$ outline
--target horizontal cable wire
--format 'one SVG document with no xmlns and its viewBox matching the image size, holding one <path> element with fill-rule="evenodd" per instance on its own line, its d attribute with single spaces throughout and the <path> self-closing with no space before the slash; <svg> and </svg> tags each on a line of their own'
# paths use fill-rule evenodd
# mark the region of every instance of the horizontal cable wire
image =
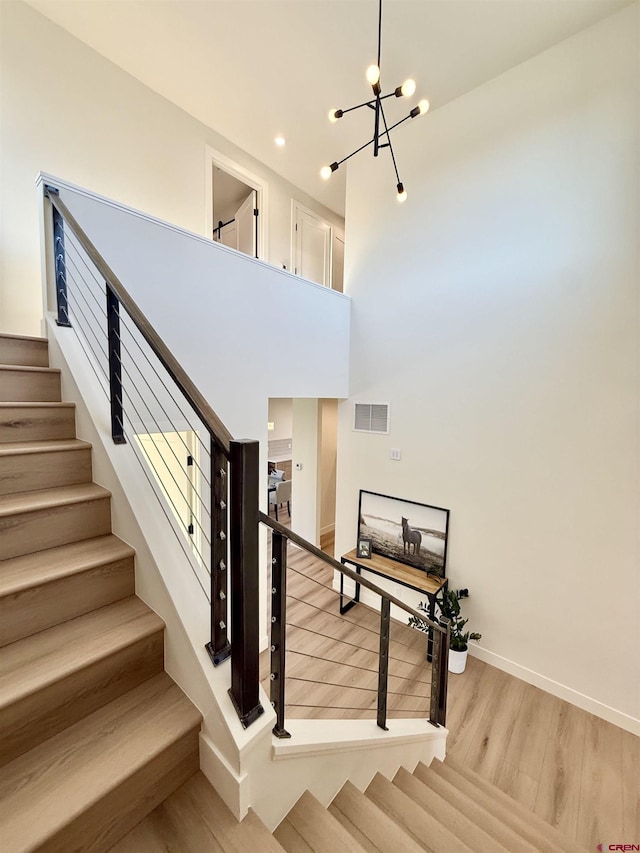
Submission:
<svg viewBox="0 0 640 853">
<path fill-rule="evenodd" d="M 116 331 L 116 335 L 123 349 L 129 356 L 137 371 L 161 409 L 178 437 L 191 457 L 190 449 L 166 410 L 147 379 L 142 372 L 136 360 L 123 340 L 121 336 Z M 193 427 L 186 414 L 182 411 L 157 372 L 149 362 L 150 366 L 184 418 L 188 426 Z M 202 477 L 208 487 L 211 488 L 211 483 L 204 471 L 192 455 L 194 466 L 199 470 Z M 191 430 L 202 447 L 206 456 L 210 456 L 210 451 L 200 437 L 197 430 L 191 429 Z M 131 338 L 138 346 L 144 356 L 144 352 L 136 340 L 130 329 L 127 329 Z M 126 329 L 126 323 L 122 321 L 124 318 L 120 314 L 120 322 Z M 160 428 L 156 421 L 159 432 L 165 433 L 167 431 Z M 133 378 L 129 376 L 133 383 Z"/>
<path fill-rule="evenodd" d="M 355 669 L 372 673 L 377 676 L 379 670 L 365 667 L 349 663 L 346 663 L 300 651 L 298 651 L 291 649 L 287 649 L 287 655 L 288 653 L 299 655 L 311 659 Z"/>
<path fill-rule="evenodd" d="M 160 458 L 171 476 L 184 502 L 189 506 L 188 500 L 180 488 L 167 463 L 163 456 L 159 453 Z M 142 451 L 153 470 L 159 483 L 162 484 L 162 479 L 156 467 L 151 459 L 143 449 Z M 180 513 L 169 493 L 165 491 L 165 497 L 170 503 L 178 517 L 177 521 L 181 524 Z M 193 519 L 200 529 L 203 537 L 210 547 L 211 543 L 202 526 L 194 516 Z M 137 417 L 141 417 L 130 395 L 125 391 L 125 395 L 128 399 Z M 190 544 L 204 563 L 204 558 L 193 542 Z M 117 396 L 116 398 L 124 413 L 125 408 L 121 399 Z M 150 433 L 152 443 L 153 443 L 157 450 L 157 444 Z M 122 422 L 118 419 L 120 425 L 124 429 Z"/>
<path fill-rule="evenodd" d="M 160 452 L 159 455 L 165 467 L 172 479 L 182 499 L 190 511 L 190 503 L 175 478 L 168 464 Z M 100 327 L 100 322 L 91 308 L 78 285 L 73 276 L 69 276 L 79 291 L 89 311 Z M 139 411 L 135 405 L 131 396 L 123 384 L 123 390 L 136 414 L 141 423 L 144 423 Z M 206 533 L 205 529 L 195 516 L 192 516 L 192 521 L 196 523 L 208 545 L 211 546 L 211 542 Z M 100 341 L 84 313 L 79 306 L 79 301 L 75 303 L 100 347 Z M 154 417 L 149 406 L 139 394 L 139 398 L 146 408 L 161 434 L 164 434 Z M 133 387 L 136 387 L 135 382 L 122 362 L 121 358 L 118 358 L 122 368 L 130 380 Z M 196 488 L 193 487 L 205 513 L 210 516 L 202 499 Z M 145 454 L 155 473 L 159 481 L 162 482 L 162 478 L 146 453 Z M 180 512 L 172 499 L 167 492 L 167 496 L 177 515 L 180 516 Z M 199 549 L 192 542 L 192 546 L 198 555 L 204 564 L 205 562 L 204 558 Z M 181 463 L 174 450 L 170 447 L 174 457 L 181 466 Z M 152 435 L 149 434 L 155 448 L 158 449 L 158 445 Z M 122 400 L 118 398 L 118 402 L 124 411 L 124 406 Z M 104 359 L 108 359 L 108 354 L 103 352 Z"/>
<path fill-rule="evenodd" d="M 159 434 L 165 435 L 166 431 L 161 428 L 152 411 L 149 405 L 145 400 L 142 394 L 138 393 L 138 398 L 146 408 Z M 114 352 L 124 372 L 129 379 L 133 388 L 138 390 L 134 379 L 131 375 L 120 357 Z M 164 464 L 172 478 L 176 486 L 187 503 L 188 501 L 181 489 L 162 454 L 160 454 Z M 203 499 L 196 487 L 192 485 L 193 490 L 205 513 L 210 517 L 211 513 L 207 509 Z M 172 446 L 168 445 L 171 452 L 180 467 L 185 467 Z M 156 448 L 157 446 L 152 433 L 145 433 L 150 436 Z M 146 423 L 140 417 L 140 413 L 136 410 L 137 415 L 143 424 Z M 131 395 L 125 390 L 127 397 L 132 400 Z M 189 451 L 188 447 L 180 435 L 183 444 Z M 178 434 L 175 428 L 174 433 Z M 169 418 L 169 422 L 173 425 Z"/>
<path fill-rule="evenodd" d="M 309 576 L 298 569 L 288 566 L 288 570 L 322 587 L 336 596 L 340 596 L 340 592 L 327 584 Z M 340 621 L 347 623 L 373 634 L 379 637 L 379 629 L 373 629 L 349 619 L 344 618 L 344 615 L 339 617 L 321 608 L 317 608 L 336 618 L 340 618 Z M 410 649 L 414 649 L 413 645 L 405 643 L 393 638 L 392 642 Z M 306 600 L 296 598 L 296 597 L 287 593 L 288 596 L 312 607 L 317 607 Z M 372 617 L 376 616 L 375 611 L 372 611 Z"/>
<path fill-rule="evenodd" d="M 293 707 L 308 708 L 328 710 L 348 710 L 361 712 L 366 711 L 376 711 L 375 706 L 371 705 L 367 707 L 344 706 L 334 705 L 321 705 L 297 703 L 287 703 L 287 707 Z"/>
<path fill-rule="evenodd" d="M 171 419 L 163 405 L 153 390 L 149 382 L 140 369 L 136 360 L 122 339 L 121 335 L 116 332 L 120 344 L 130 357 L 144 383 L 145 383 L 175 432 L 189 454 L 191 455 L 189 447 Z M 191 426 L 187 417 L 171 394 L 164 382 L 147 357 L 130 328 L 126 326 L 123 315 L 119 315 L 120 323 L 125 327 L 147 361 L 167 393 L 187 422 Z M 106 311 L 102 308 L 98 299 L 91 289 L 87 286 L 87 290 L 99 307 L 103 315 L 104 319 L 108 322 L 108 317 Z M 197 461 L 194 459 L 194 465 L 200 472 L 205 482 L 210 489 L 211 483 Z M 133 386 L 137 388 L 137 384 L 128 372 L 121 358 L 119 358 L 120 363 L 131 381 Z M 197 439 L 205 450 L 205 454 L 209 455 L 206 446 L 198 434 L 197 430 L 193 430 Z M 164 434 L 167 430 L 162 430 L 159 426 L 157 421 L 153 419 L 159 432 Z M 93 311 L 91 312 L 99 326 L 100 322 Z M 147 403 L 145 404 L 150 414 L 152 413 Z M 84 296 L 82 296 L 90 310 L 91 310 Z M 202 501 L 202 497 L 198 494 L 198 498 Z M 175 451 L 171 448 L 174 455 L 175 457 Z M 180 461 L 176 455 L 176 458 L 181 465 Z"/>
<path fill-rule="evenodd" d="M 100 360 L 90 343 L 85 331 L 85 327 L 79 322 L 72 325 L 74 332 L 101 387 L 108 403 L 110 399 L 109 393 L 102 383 L 102 378 L 108 382 L 108 376 L 103 372 L 101 377 L 94 363 L 100 365 Z M 155 491 L 154 485 L 136 449 L 136 443 L 132 440 L 130 435 L 118 417 L 118 420 L 121 427 L 147 479 L 151 488 Z M 188 541 L 183 541 L 184 537 L 179 536 L 173 525 L 174 524 L 170 524 L 176 538 L 187 558 L 189 558 L 189 553 L 185 549 L 185 545 L 189 544 L 199 555 L 205 570 L 207 569 L 206 562 L 198 550 L 192 542 Z M 210 597 L 198 574 L 194 571 L 197 581 L 203 591 L 208 602 L 210 603 Z M 70 315 L 63 307 L 62 309 L 71 323 L 71 316 L 76 318 L 79 316 L 74 312 Z M 168 515 L 164 506 L 159 502 L 161 508 L 167 520 L 171 521 L 171 516 Z M 86 320 L 86 316 L 75 302 L 80 314 Z M 87 346 L 93 357 L 93 359 L 88 357 Z M 78 335 L 78 327 L 82 330 L 83 336 Z M 83 337 L 87 345 L 86 348 L 83 343 Z"/>
<path fill-rule="evenodd" d="M 190 559 L 193 555 L 186 550 L 186 546 L 189 545 L 192 551 L 196 551 L 202 562 L 203 569 L 208 572 L 207 565 L 203 557 L 193 543 L 185 537 L 179 535 L 172 522 L 175 521 L 171 516 L 162 502 L 158 501 L 159 505 L 185 556 L 191 565 Z M 117 418 L 123 433 L 126 437 L 143 472 L 155 494 L 155 486 L 149 474 L 149 472 L 139 454 L 143 452 L 138 448 L 132 440 L 120 418 Z M 211 598 L 198 573 L 192 567 L 192 571 L 200 588 L 203 592 L 209 604 L 211 604 Z"/>
<path fill-rule="evenodd" d="M 287 597 L 300 603 L 310 607 L 340 622 L 345 622 L 358 628 L 362 628 L 373 634 L 379 638 L 379 631 L 374 631 L 349 620 L 343 620 L 339 615 L 332 613 L 325 609 L 309 602 L 287 593 Z M 309 631 L 332 641 L 346 644 L 362 650 L 377 654 L 377 650 L 367 649 L 361 645 L 350 643 L 347 641 L 329 637 L 325 634 L 320 633 L 304 626 L 298 625 L 287 619 L 287 624 L 291 625 L 302 630 Z M 403 663 L 407 663 L 403 659 L 389 654 L 389 659 Z M 398 645 L 406 645 L 393 640 L 394 643 L 398 642 Z"/>
<path fill-rule="evenodd" d="M 168 395 L 184 418 L 187 423 L 191 426 L 189 418 L 175 399 L 155 367 L 152 363 L 138 340 L 137 336 L 141 334 L 139 330 L 134 324 L 135 333 L 126 321 L 125 323 L 125 316 L 120 314 L 120 322 L 127 330 L 132 340 L 136 345 L 154 373 L 164 388 Z M 136 360 L 125 344 L 120 336 L 118 335 L 121 344 L 131 358 L 133 363 L 137 365 Z M 206 454 L 208 454 L 209 450 L 196 430 L 193 430 L 197 439 L 204 449 Z M 106 289 L 107 284 L 94 276 L 93 277 L 97 284 L 99 284 L 102 290 Z M 155 395 L 148 381 L 138 367 L 141 376 L 151 391 L 151 393 Z M 201 473 L 208 486 L 212 485 L 207 479 L 205 474 L 201 469 Z M 194 409 L 193 412 L 201 423 L 203 423 L 197 414 Z M 118 301 L 118 304 L 126 311 L 126 307 Z M 175 427 L 170 418 L 169 420 L 172 426 L 174 426 L 174 431 L 178 432 Z M 88 269 L 88 267 L 81 253 L 79 254 Z M 157 401 L 162 408 L 162 405 L 156 396 Z M 107 313 L 103 311 L 105 318 L 107 317 Z M 87 288 L 92 295 L 94 293 L 88 288 Z M 94 299 L 99 303 L 94 294 Z M 185 448 L 186 446 L 188 451 L 189 449 L 185 442 Z M 194 459 L 194 464 L 197 464 Z M 164 410 L 166 415 L 166 410 Z"/>
<path fill-rule="evenodd" d="M 285 675 L 287 680 L 298 681 L 309 683 L 338 687 L 351 690 L 359 690 L 377 693 L 378 688 L 363 687 L 336 682 L 306 678 L 298 676 Z M 395 695 L 415 699 L 418 701 L 424 701 L 424 697 L 414 695 L 409 693 L 390 690 L 386 690 L 387 695 Z M 426 682 L 414 682 L 417 683 L 428 683 Z M 395 677 L 390 674 L 389 677 Z"/>
</svg>

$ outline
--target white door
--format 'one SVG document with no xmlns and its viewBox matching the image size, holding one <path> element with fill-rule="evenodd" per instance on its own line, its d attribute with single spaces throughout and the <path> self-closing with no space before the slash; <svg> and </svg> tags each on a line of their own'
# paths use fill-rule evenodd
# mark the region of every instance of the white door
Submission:
<svg viewBox="0 0 640 853">
<path fill-rule="evenodd" d="M 294 272 L 304 278 L 331 288 L 332 226 L 299 204 L 294 202 L 294 230 L 293 239 L 294 253 Z"/>
<path fill-rule="evenodd" d="M 256 247 L 256 218 L 254 211 L 257 207 L 257 192 L 253 190 L 238 209 L 235 215 L 236 237 L 236 248 L 240 251 L 253 257 L 257 256 Z"/>
</svg>

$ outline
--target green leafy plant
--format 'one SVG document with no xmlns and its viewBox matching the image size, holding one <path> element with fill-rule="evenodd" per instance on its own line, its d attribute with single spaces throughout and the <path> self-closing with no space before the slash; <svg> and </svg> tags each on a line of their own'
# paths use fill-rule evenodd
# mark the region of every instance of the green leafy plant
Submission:
<svg viewBox="0 0 640 853">
<path fill-rule="evenodd" d="M 436 599 L 441 615 L 450 620 L 450 648 L 455 651 L 467 651 L 469 640 L 480 640 L 482 635 L 478 633 L 464 630 L 469 619 L 462 618 L 460 600 L 467 597 L 469 593 L 467 589 L 449 590 L 441 593 Z M 429 625 L 416 617 L 410 617 L 408 623 L 410 627 L 414 627 L 426 632 Z M 429 610 L 421 601 L 417 609 L 428 614 Z"/>
</svg>

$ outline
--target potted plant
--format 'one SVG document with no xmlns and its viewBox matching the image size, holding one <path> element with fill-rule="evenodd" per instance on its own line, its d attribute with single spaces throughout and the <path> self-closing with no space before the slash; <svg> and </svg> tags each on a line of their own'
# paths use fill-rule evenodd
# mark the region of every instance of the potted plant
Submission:
<svg viewBox="0 0 640 853">
<path fill-rule="evenodd" d="M 469 640 L 480 640 L 482 635 L 478 633 L 464 630 L 469 619 L 462 618 L 460 600 L 469 596 L 468 589 L 443 591 L 436 599 L 441 615 L 450 620 L 450 644 L 448 666 L 449 671 L 453 673 L 462 673 L 466 666 Z M 428 625 L 414 617 L 409 617 L 409 626 L 428 632 Z M 428 609 L 421 601 L 417 608 L 423 612 L 428 613 Z"/>
</svg>

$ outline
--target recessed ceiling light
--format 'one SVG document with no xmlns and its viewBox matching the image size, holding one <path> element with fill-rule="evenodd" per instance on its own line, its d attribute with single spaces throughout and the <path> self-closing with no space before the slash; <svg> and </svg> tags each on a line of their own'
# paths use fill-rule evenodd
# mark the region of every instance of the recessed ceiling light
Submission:
<svg viewBox="0 0 640 853">
<path fill-rule="evenodd" d="M 274 141 L 277 146 L 281 147 L 285 145 L 286 143 L 286 139 L 282 136 L 277 136 Z"/>
</svg>

